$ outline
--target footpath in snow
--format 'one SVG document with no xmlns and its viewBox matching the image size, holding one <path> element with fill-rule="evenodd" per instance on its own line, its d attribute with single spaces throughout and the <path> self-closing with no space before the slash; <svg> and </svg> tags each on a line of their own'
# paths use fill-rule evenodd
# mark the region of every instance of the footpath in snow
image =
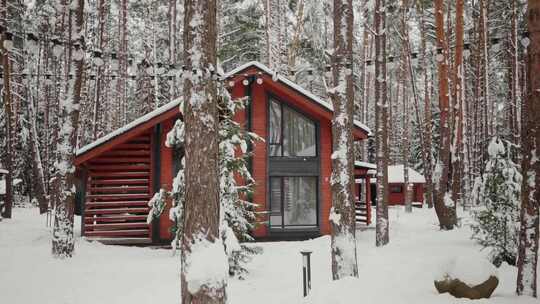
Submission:
<svg viewBox="0 0 540 304">
<path fill-rule="evenodd" d="M 391 208 L 390 213 L 390 244 L 382 248 L 374 247 L 374 228 L 357 230 L 357 246 L 360 278 L 346 280 L 337 284 L 331 284 L 329 236 L 301 242 L 273 242 L 253 244 L 263 248 L 264 253 L 255 257 L 249 268 L 251 273 L 246 280 L 229 280 L 229 304 L 255 303 L 260 304 L 350 304 L 354 303 L 393 304 L 429 304 L 484 303 L 517 304 L 540 303 L 536 299 L 514 296 L 517 268 L 504 264 L 498 270 L 500 283 L 491 299 L 472 301 L 453 298 L 447 294 L 439 295 L 432 284 L 434 278 L 449 259 L 457 257 L 463 258 L 479 255 L 479 248 L 471 239 L 466 217 L 462 228 L 446 232 L 439 231 L 433 209 L 414 209 L 413 214 L 407 214 L 400 208 Z M 58 260 L 51 258 L 49 229 L 45 227 L 45 217 L 39 215 L 37 209 L 14 209 L 13 219 L 0 222 L 0 303 L 19 304 L 88 304 L 100 303 L 109 304 L 178 303 L 180 298 L 179 258 L 171 256 L 171 251 L 162 249 L 110 246 L 93 243 L 78 238 L 75 257 L 67 260 Z M 312 250 L 312 295 L 306 299 L 302 299 L 301 250 Z"/>
</svg>

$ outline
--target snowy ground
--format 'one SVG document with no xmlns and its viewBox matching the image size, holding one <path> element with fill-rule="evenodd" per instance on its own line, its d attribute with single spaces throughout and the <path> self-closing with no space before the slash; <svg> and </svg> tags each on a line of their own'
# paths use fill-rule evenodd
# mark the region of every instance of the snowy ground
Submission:
<svg viewBox="0 0 540 304">
<path fill-rule="evenodd" d="M 326 303 L 330 304 L 353 303 L 375 303 L 380 304 L 467 303 L 471 301 L 455 299 L 448 295 L 438 295 L 433 286 L 433 278 L 445 260 L 452 257 L 476 255 L 478 248 L 469 238 L 470 233 L 467 227 L 448 232 L 439 232 L 433 210 L 415 209 L 413 214 L 406 214 L 400 209 L 391 209 L 391 243 L 383 248 L 375 248 L 374 229 L 358 231 L 358 256 L 360 279 L 347 281 L 340 290 L 342 297 L 337 294 L 328 294 L 327 286 L 330 281 L 330 265 L 329 236 L 303 242 L 283 242 L 261 243 L 265 253 L 256 257 L 250 265 L 251 273 L 245 281 L 233 280 L 229 283 L 229 303 L 238 304 L 246 303 L 269 304 Z M 76 245 L 76 256 L 69 260 L 54 260 L 50 254 L 50 234 L 45 225 L 45 216 L 39 216 L 37 209 L 14 209 L 13 219 L 0 222 L 0 303 L 42 304 L 123 303 L 179 303 L 179 261 L 168 250 L 109 246 L 89 242 L 79 239 Z M 487 303 L 522 304 L 539 302 L 531 298 L 514 296 L 516 268 L 505 265 L 499 269 L 500 283 L 491 300 L 480 300 L 473 303 Z M 302 248 L 314 251 L 312 258 L 313 296 L 324 301 L 303 300 L 301 296 L 301 258 L 299 252 Z"/>
</svg>

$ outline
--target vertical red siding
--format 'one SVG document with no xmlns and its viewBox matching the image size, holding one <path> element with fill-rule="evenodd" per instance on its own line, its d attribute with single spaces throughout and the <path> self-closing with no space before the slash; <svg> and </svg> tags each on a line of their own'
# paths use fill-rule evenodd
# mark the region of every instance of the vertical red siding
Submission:
<svg viewBox="0 0 540 304">
<path fill-rule="evenodd" d="M 166 147 L 165 143 L 167 135 L 174 125 L 176 119 L 171 119 L 162 123 L 160 146 L 160 156 L 161 160 L 160 173 L 160 181 L 161 187 L 166 191 L 172 191 L 172 183 L 174 176 L 173 167 L 173 149 Z M 159 235 L 162 240 L 167 240 L 171 239 L 170 228 L 172 223 L 169 219 L 169 210 L 172 205 L 172 201 L 169 197 L 166 202 L 166 206 L 159 221 Z"/>
<path fill-rule="evenodd" d="M 321 189 L 319 201 L 320 207 L 320 228 L 321 234 L 330 234 L 331 230 L 330 229 L 329 217 L 332 199 L 331 196 L 330 179 L 332 168 L 331 160 L 332 148 L 332 137 L 331 124 L 323 120 L 320 124 L 320 149 L 321 153 L 320 157 L 321 161 L 320 184 Z"/>
<path fill-rule="evenodd" d="M 267 199 L 267 147 L 266 142 L 259 142 L 254 144 L 253 151 L 254 151 L 253 160 L 252 173 L 256 183 L 253 198 L 253 202 L 258 204 L 258 211 L 264 212 L 264 211 L 268 210 Z M 267 136 L 267 115 L 266 94 L 263 86 L 254 84 L 252 87 L 252 99 L 253 101 L 251 105 L 252 117 L 252 131 L 265 139 Z M 267 236 L 268 230 L 267 225 L 259 225 L 253 232 L 254 237 L 262 237 Z M 268 218 L 266 214 L 258 220 L 262 221 L 267 221 Z"/>
</svg>

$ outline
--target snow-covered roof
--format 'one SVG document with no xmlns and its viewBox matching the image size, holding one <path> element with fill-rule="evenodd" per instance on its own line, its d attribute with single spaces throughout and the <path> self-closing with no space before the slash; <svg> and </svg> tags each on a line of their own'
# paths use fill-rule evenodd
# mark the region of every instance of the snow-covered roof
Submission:
<svg viewBox="0 0 540 304">
<path fill-rule="evenodd" d="M 250 67 L 255 67 L 261 70 L 270 75 L 274 78 L 302 94 L 328 110 L 333 111 L 333 105 L 305 89 L 290 80 L 282 75 L 277 73 L 265 65 L 259 62 L 255 61 L 251 61 L 244 64 L 232 70 L 225 74 L 225 78 L 231 77 L 240 72 Z M 357 120 L 354 120 L 354 125 L 368 133 L 368 136 L 372 136 L 372 133 L 369 127 Z"/>
<path fill-rule="evenodd" d="M 404 165 L 394 165 L 388 167 L 388 183 L 404 183 Z M 423 175 L 411 168 L 409 168 L 408 171 L 409 179 L 409 183 L 425 183 L 426 181 Z M 377 182 L 375 178 L 371 180 L 372 183 Z"/>
<path fill-rule="evenodd" d="M 122 134 L 123 134 L 136 127 L 180 105 L 181 101 L 180 99 L 176 99 L 166 104 L 147 114 L 142 116 L 126 125 L 108 134 L 89 144 L 84 146 L 77 151 L 76 155 L 80 155 L 108 141 Z"/>
<path fill-rule="evenodd" d="M 76 155 L 78 156 L 122 134 L 123 134 L 147 121 L 152 119 L 180 105 L 181 101 L 180 99 L 176 99 L 153 111 L 110 133 L 89 144 L 82 147 L 77 151 Z M 328 110 L 333 111 L 332 104 L 324 100 L 303 88 L 281 75 L 276 75 L 269 67 L 259 62 L 253 61 L 242 65 L 232 70 L 224 75 L 226 79 L 236 74 L 245 69 L 253 66 L 270 75 L 274 78 L 302 94 Z M 357 127 L 365 131 L 370 136 L 372 135 L 371 130 L 364 124 L 356 120 L 353 122 Z"/>
<path fill-rule="evenodd" d="M 355 161 L 355 166 L 358 167 L 366 168 L 371 169 L 375 169 L 377 168 L 375 164 L 361 161 Z"/>
<path fill-rule="evenodd" d="M 10 172 L 4 169 L 1 169 L 0 167 L 0 174 L 7 174 Z"/>
</svg>

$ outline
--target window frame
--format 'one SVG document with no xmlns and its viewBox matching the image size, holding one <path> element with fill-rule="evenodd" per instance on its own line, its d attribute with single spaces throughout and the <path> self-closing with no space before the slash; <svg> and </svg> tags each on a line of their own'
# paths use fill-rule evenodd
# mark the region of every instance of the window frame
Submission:
<svg viewBox="0 0 540 304">
<path fill-rule="evenodd" d="M 391 185 L 389 186 L 390 188 L 390 193 L 399 194 L 403 193 L 403 186 L 401 185 Z M 395 191 L 398 189 L 399 187 L 399 191 Z"/>
<path fill-rule="evenodd" d="M 292 105 L 288 104 L 274 95 L 269 94 L 267 98 L 267 126 L 268 142 L 267 140 L 268 157 L 272 159 L 315 159 L 319 158 L 320 139 L 319 122 L 311 116 L 303 112 L 303 111 Z M 285 108 L 310 121 L 313 125 L 315 133 L 315 154 L 311 156 L 288 156 L 284 155 L 284 122 L 285 124 L 284 115 L 284 110 Z M 271 130 L 271 107 L 274 102 L 279 105 L 280 113 L 280 143 L 271 142 L 270 138 Z M 279 146 L 280 155 L 271 155 L 270 152 L 272 146 Z"/>
<path fill-rule="evenodd" d="M 269 219 L 268 226 L 270 230 L 277 231 L 297 231 L 319 229 L 320 225 L 320 184 L 320 176 L 315 176 L 308 175 L 306 176 L 269 176 L 268 190 L 270 194 L 268 198 L 269 203 L 268 205 L 269 215 Z M 315 224 L 311 225 L 285 225 L 285 196 L 283 191 L 284 187 L 284 182 L 285 178 L 315 178 Z M 272 183 L 272 179 L 279 179 L 280 195 L 280 209 L 281 225 L 272 225 L 271 219 L 272 213 L 272 190 L 273 192 Z"/>
</svg>

